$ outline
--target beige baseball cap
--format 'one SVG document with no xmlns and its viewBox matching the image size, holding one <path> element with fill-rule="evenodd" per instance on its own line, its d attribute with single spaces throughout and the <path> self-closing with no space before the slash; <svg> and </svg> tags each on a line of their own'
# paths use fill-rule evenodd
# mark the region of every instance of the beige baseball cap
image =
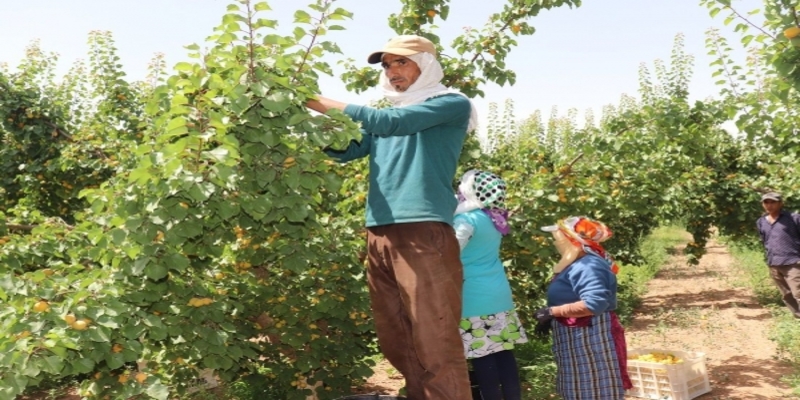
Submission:
<svg viewBox="0 0 800 400">
<path fill-rule="evenodd" d="M 782 202 L 782 197 L 779 193 L 775 192 L 769 192 L 762 195 L 761 200 L 762 202 L 766 200 L 771 200 L 779 202 Z"/>
<path fill-rule="evenodd" d="M 431 41 L 423 37 L 415 35 L 401 35 L 393 38 L 384 46 L 382 50 L 374 52 L 368 56 L 368 63 L 373 64 L 381 62 L 383 54 L 386 53 L 403 56 L 406 56 L 422 52 L 426 52 L 436 56 L 437 54 L 435 46 Z"/>
</svg>

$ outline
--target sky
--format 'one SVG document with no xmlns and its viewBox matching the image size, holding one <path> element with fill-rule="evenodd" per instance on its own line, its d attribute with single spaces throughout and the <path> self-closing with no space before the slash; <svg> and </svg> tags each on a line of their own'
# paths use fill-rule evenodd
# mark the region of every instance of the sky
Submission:
<svg viewBox="0 0 800 400">
<path fill-rule="evenodd" d="M 563 116 L 570 107 L 583 111 L 591 108 L 598 117 L 604 105 L 618 103 L 622 94 L 637 95 L 639 64 L 645 63 L 652 68 L 655 59 L 669 60 L 676 34 L 685 34 L 685 52 L 695 57 L 693 78 L 690 84 L 690 96 L 694 99 L 703 99 L 718 93 L 709 63 L 713 62 L 705 47 L 705 32 L 713 26 L 737 45 L 739 35 L 723 25 L 722 13 L 715 18 L 696 0 L 584 0 L 582 6 L 572 9 L 565 7 L 543 12 L 529 21 L 537 30 L 533 36 L 521 36 L 506 60 L 508 66 L 517 73 L 516 85 L 500 87 L 492 83 L 484 87 L 486 96 L 474 100 L 483 121 L 491 102 L 501 104 L 512 98 L 516 118 L 521 119 L 540 109 L 546 118 L 555 106 Z M 203 45 L 233 0 L 146 0 L 128 1 L 88 0 L 1 0 L 0 5 L 0 62 L 15 67 L 24 56 L 26 47 L 37 38 L 44 51 L 59 53 L 58 74 L 64 74 L 77 59 L 87 59 L 89 31 L 106 30 L 113 33 L 122 65 L 130 80 L 144 80 L 147 64 L 157 52 L 165 54 L 169 71 L 176 62 L 189 60 L 184 46 L 194 43 Z M 387 16 L 400 10 L 401 2 L 390 0 L 337 0 L 335 5 L 354 13 L 353 19 L 341 22 L 347 30 L 331 32 L 326 38 L 338 43 L 345 55 L 327 60 L 333 66 L 338 59 L 353 58 L 359 66 L 367 66 L 366 55 L 380 48 L 395 33 L 388 27 Z M 481 28 L 491 12 L 500 11 L 504 2 L 482 0 L 452 0 L 448 21 L 437 21 L 439 35 L 447 45 L 468 26 Z M 342 82 L 335 76 L 319 80 L 323 95 L 345 102 L 363 104 L 380 97 L 377 89 L 361 94 L 347 92 Z M 276 20 L 287 32 L 293 28 L 293 12 L 311 1 L 270 0 L 269 5 L 274 9 L 262 17 Z M 744 12 L 759 8 L 760 0 L 733 0 L 733 7 Z"/>
</svg>

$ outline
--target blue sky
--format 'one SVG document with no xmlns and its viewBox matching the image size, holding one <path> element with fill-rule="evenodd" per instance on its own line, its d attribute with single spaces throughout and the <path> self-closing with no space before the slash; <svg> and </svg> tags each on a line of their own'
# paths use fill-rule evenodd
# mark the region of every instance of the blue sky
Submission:
<svg viewBox="0 0 800 400">
<path fill-rule="evenodd" d="M 599 117 L 602 105 L 617 104 L 623 93 L 636 95 L 639 65 L 643 62 L 651 66 L 655 59 L 669 60 L 675 34 L 685 34 L 685 51 L 695 56 L 694 76 L 690 89 L 692 98 L 701 99 L 719 93 L 708 65 L 712 60 L 704 47 L 705 31 L 711 27 L 717 27 L 736 44 L 739 36 L 722 24 L 721 15 L 713 20 L 697 0 L 584 0 L 584 4 L 576 9 L 563 8 L 544 12 L 530 22 L 537 28 L 536 34 L 519 38 L 519 46 L 508 56 L 507 65 L 517 72 L 518 78 L 514 86 L 499 87 L 495 85 L 485 87 L 486 97 L 475 101 L 484 117 L 490 101 L 502 104 L 507 98 L 514 99 L 516 118 L 523 118 L 539 108 L 546 117 L 554 105 L 563 113 L 574 107 L 581 111 L 592 108 Z M 114 35 L 122 64 L 131 80 L 144 79 L 147 62 L 158 52 L 166 54 L 168 67 L 187 59 L 183 46 L 193 43 L 203 44 L 224 13 L 229 0 L 149 0 L 127 1 L 90 0 L 41 0 L 13 1 L 0 1 L 0 63 L 6 62 L 13 67 L 24 57 L 24 49 L 35 39 L 39 39 L 44 50 L 60 53 L 59 72 L 64 73 L 75 60 L 86 57 L 88 33 L 93 30 L 110 30 Z M 393 34 L 386 22 L 389 14 L 400 10 L 400 2 L 386 0 L 337 0 L 336 5 L 354 13 L 354 20 L 342 22 L 348 30 L 333 32 L 327 38 L 338 43 L 348 57 L 366 65 L 367 54 L 380 48 Z M 438 23 L 440 35 L 447 44 L 466 26 L 481 27 L 489 13 L 500 10 L 502 3 L 483 0 L 451 0 L 451 14 L 447 21 Z M 324 79 L 321 83 L 323 94 L 345 102 L 364 103 L 377 97 L 377 90 L 359 95 L 347 92 L 336 77 Z M 307 3 L 301 1 L 273 0 L 268 2 L 274 10 L 265 17 L 278 20 L 284 29 L 291 29 L 293 11 Z M 734 7 L 748 12 L 760 6 L 759 0 L 733 0 Z"/>
</svg>

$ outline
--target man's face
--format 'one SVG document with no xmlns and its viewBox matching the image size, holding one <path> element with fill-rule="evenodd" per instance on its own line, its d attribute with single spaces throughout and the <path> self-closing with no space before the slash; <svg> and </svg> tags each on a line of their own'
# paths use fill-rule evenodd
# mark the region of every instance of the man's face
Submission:
<svg viewBox="0 0 800 400">
<path fill-rule="evenodd" d="M 762 205 L 765 211 L 770 214 L 775 214 L 780 211 L 782 204 L 783 203 L 778 201 L 767 199 L 763 201 L 762 200 Z"/>
<path fill-rule="evenodd" d="M 416 63 L 406 57 L 387 53 L 383 56 L 381 64 L 388 79 L 392 87 L 398 92 L 404 92 L 418 79 L 421 74 L 421 70 Z"/>
</svg>

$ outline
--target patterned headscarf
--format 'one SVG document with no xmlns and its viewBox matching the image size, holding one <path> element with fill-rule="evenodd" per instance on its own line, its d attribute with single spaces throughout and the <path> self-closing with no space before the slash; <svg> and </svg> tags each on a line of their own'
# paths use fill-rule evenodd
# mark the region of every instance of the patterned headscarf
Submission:
<svg viewBox="0 0 800 400">
<path fill-rule="evenodd" d="M 620 269 L 600 243 L 604 242 L 613 236 L 612 232 L 604 223 L 582 216 L 571 216 L 558 221 L 556 225 L 543 227 L 542 230 L 551 232 L 559 230 L 574 244 L 580 247 L 587 253 L 596 255 L 605 259 L 611 264 L 611 269 L 616 274 Z"/>
<path fill-rule="evenodd" d="M 506 184 L 504 180 L 495 174 L 486 171 L 476 170 L 470 170 L 463 175 L 460 182 L 457 195 L 459 203 L 454 214 L 462 214 L 476 209 L 480 209 L 486 213 L 492 220 L 495 227 L 501 234 L 505 235 L 509 233 L 510 228 L 507 222 L 508 214 L 505 203 L 506 191 Z"/>
</svg>

